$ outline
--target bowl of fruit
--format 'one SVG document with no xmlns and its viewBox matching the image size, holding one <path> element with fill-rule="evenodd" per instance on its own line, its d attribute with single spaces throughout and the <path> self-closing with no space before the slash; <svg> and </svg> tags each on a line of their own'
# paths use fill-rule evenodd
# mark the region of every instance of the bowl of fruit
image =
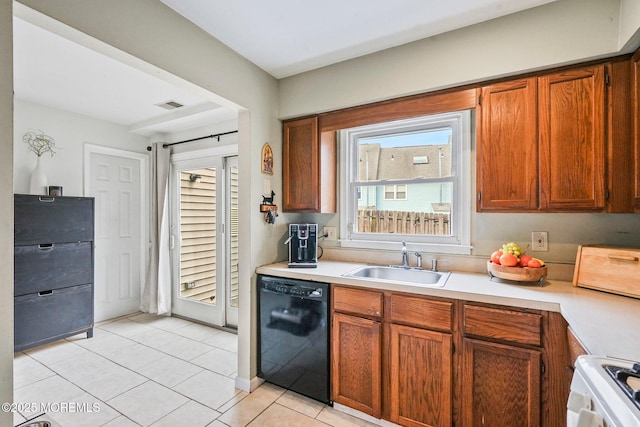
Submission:
<svg viewBox="0 0 640 427">
<path fill-rule="evenodd" d="M 502 279 L 523 282 L 538 282 L 541 284 L 545 280 L 547 273 L 547 268 L 544 261 L 530 256 L 526 254 L 526 250 L 522 250 L 519 245 L 513 242 L 502 244 L 502 248 L 492 253 L 491 258 L 487 263 L 487 268 L 490 278 L 497 277 Z"/>
</svg>

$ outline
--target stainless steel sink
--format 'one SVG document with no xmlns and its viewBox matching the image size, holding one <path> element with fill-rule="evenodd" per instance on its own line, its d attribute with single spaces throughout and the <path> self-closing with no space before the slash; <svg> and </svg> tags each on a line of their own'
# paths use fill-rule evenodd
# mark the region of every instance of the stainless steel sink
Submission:
<svg viewBox="0 0 640 427">
<path fill-rule="evenodd" d="M 446 282 L 450 276 L 450 272 L 425 270 L 422 269 L 386 266 L 364 266 L 342 275 L 346 277 L 363 278 L 385 281 L 401 282 L 401 283 L 420 286 L 439 287 L 444 287 Z"/>
</svg>

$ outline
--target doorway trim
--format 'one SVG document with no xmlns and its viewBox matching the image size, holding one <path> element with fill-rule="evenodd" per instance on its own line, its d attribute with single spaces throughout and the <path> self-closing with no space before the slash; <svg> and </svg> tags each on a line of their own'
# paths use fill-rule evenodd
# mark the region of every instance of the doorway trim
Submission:
<svg viewBox="0 0 640 427">
<path fill-rule="evenodd" d="M 83 149 L 84 153 L 83 164 L 83 190 L 85 196 L 89 196 L 91 191 L 90 178 L 90 158 L 91 154 L 100 154 L 121 157 L 138 161 L 140 173 L 140 203 L 139 208 L 141 213 L 140 218 L 140 258 L 141 262 L 140 275 L 140 292 L 142 292 L 146 278 L 146 270 L 149 254 L 149 224 L 147 220 L 149 209 L 149 155 L 120 149 L 97 145 L 85 142 Z"/>
</svg>

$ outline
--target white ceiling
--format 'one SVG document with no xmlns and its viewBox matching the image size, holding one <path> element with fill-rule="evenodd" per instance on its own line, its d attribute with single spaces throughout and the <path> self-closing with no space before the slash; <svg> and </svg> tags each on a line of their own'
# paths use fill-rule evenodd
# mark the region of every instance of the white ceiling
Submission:
<svg viewBox="0 0 640 427">
<path fill-rule="evenodd" d="M 125 126 L 133 133 L 148 136 L 178 132 L 220 122 L 237 119 L 237 112 L 228 108 L 224 108 L 204 98 L 199 94 L 195 94 L 50 32 L 18 18 L 14 18 L 14 90 L 16 98 L 27 101 L 84 115 Z M 167 110 L 155 105 L 173 100 L 185 106 L 179 109 Z"/>
<path fill-rule="evenodd" d="M 326 0 L 322 2 L 287 0 L 256 1 L 252 0 L 160 0 L 275 77 L 281 78 L 502 16 L 556 0 L 363 0 Z M 18 18 L 14 18 L 14 89 L 16 98 L 93 117 L 126 126 L 133 132 L 147 136 L 175 132 L 235 119 L 236 111 L 215 104 L 201 95 L 190 92 L 54 34 Z M 168 111 L 154 105 L 174 100 L 186 106 L 179 109 Z"/>
<path fill-rule="evenodd" d="M 160 0 L 164 3 L 275 77 L 281 78 L 428 37 L 548 3 L 556 0 L 332 0 L 317 1 L 283 0 L 258 1 L 254 0 Z"/>
</svg>

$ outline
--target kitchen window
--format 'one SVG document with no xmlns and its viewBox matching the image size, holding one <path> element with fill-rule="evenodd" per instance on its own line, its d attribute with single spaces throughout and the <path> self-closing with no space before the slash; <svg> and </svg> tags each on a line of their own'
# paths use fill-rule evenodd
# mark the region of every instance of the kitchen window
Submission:
<svg viewBox="0 0 640 427">
<path fill-rule="evenodd" d="M 397 249 L 399 242 L 406 241 L 413 250 L 466 254 L 470 254 L 470 163 L 471 111 L 460 111 L 363 126 L 340 131 L 341 160 L 340 164 L 341 184 L 340 192 L 341 202 L 341 246 L 377 249 Z"/>
</svg>

